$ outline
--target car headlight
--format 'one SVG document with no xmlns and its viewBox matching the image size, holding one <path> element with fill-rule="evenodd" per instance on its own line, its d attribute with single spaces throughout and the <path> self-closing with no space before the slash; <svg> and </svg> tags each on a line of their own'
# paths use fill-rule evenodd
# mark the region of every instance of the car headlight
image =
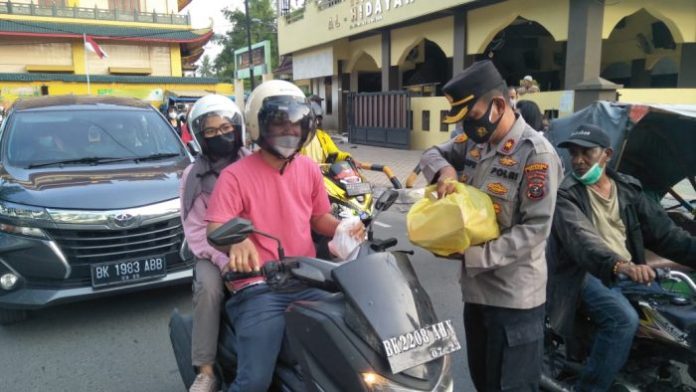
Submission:
<svg viewBox="0 0 696 392">
<path fill-rule="evenodd" d="M 13 223 L 0 223 L 0 231 L 11 234 L 28 236 L 47 239 L 46 235 L 41 229 L 32 227 L 26 225 L 33 221 L 50 221 L 51 219 L 46 210 L 39 207 L 27 206 L 14 203 L 4 202 L 0 202 L 0 217 L 5 218 Z"/>
<path fill-rule="evenodd" d="M 50 221 L 51 219 L 49 215 L 45 209 L 38 207 L 29 206 L 7 202 L 0 202 L 0 216 L 8 217 L 12 219 L 43 220 Z"/>
<path fill-rule="evenodd" d="M 10 234 L 14 234 L 35 237 L 39 238 L 48 239 L 46 235 L 41 229 L 30 227 L 23 226 L 19 226 L 8 224 L 0 223 L 0 231 L 5 232 Z"/>
</svg>

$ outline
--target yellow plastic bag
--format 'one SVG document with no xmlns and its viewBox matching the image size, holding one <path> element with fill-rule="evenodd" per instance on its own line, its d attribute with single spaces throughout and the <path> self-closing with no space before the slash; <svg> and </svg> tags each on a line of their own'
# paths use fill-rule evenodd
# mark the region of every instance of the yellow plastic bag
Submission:
<svg viewBox="0 0 696 392">
<path fill-rule="evenodd" d="M 470 245 L 477 245 L 496 238 L 500 235 L 495 212 L 491 199 L 487 194 L 473 187 L 457 182 L 455 192 L 437 200 L 436 186 L 430 186 L 426 188 L 424 197 L 413 205 L 407 214 L 407 223 L 408 235 L 411 242 L 441 256 L 446 256 L 456 253 L 463 253 Z"/>
</svg>

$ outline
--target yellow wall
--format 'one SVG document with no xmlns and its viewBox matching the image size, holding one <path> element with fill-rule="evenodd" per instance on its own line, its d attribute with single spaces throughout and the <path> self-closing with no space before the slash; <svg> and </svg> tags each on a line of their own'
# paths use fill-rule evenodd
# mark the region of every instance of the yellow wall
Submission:
<svg viewBox="0 0 696 392">
<path fill-rule="evenodd" d="M 356 65 L 365 67 L 364 61 L 367 60 L 360 58 L 365 54 L 369 55 L 376 65 L 377 69 L 381 69 L 382 60 L 381 57 L 381 35 L 375 35 L 359 40 L 351 41 L 346 45 L 348 46 L 349 60 L 345 70 L 345 72 L 350 72 L 355 69 L 358 70 L 368 70 L 356 67 Z"/>
<path fill-rule="evenodd" d="M 156 45 L 126 45 L 102 44 L 101 46 L 108 55 L 108 57 L 101 59 L 95 54 L 91 52 L 86 52 L 90 74 L 109 74 L 109 67 L 140 68 L 151 68 L 151 76 L 177 76 L 172 74 L 171 54 L 169 46 Z"/>
<path fill-rule="evenodd" d="M 602 36 L 606 39 L 612 32 L 617 23 L 624 17 L 632 14 L 644 7 L 651 14 L 665 23 L 669 28 L 674 38 L 675 42 L 696 42 L 696 1 L 692 0 L 624 0 L 619 2 L 613 2 L 605 6 Z"/>
<path fill-rule="evenodd" d="M 176 13 L 178 5 L 176 0 L 139 0 L 141 12 L 152 12 L 153 9 L 160 13 L 168 13 L 172 12 Z M 87 8 L 92 8 L 96 6 L 101 9 L 108 9 L 109 0 L 67 0 L 72 3 L 77 3 L 77 6 Z M 69 6 L 73 6 L 70 3 Z M 145 8 L 147 5 L 147 11 Z M 24 1 L 29 2 L 29 0 Z"/>
<path fill-rule="evenodd" d="M 134 84 L 112 83 L 91 83 L 91 89 L 92 95 L 108 95 L 133 97 L 147 101 L 156 106 L 162 102 L 164 91 L 169 90 L 188 91 L 199 91 L 203 90 L 225 95 L 234 95 L 234 85 L 225 83 L 211 84 Z M 38 81 L 34 82 L 0 82 L 0 101 L 5 107 L 19 97 L 38 96 L 41 92 L 41 86 L 48 86 L 50 95 L 77 94 L 87 94 L 87 82 L 63 82 L 57 81 L 45 82 Z"/>
<path fill-rule="evenodd" d="M 440 112 L 443 110 L 449 110 L 449 105 L 447 100 L 443 97 L 413 97 L 411 100 L 411 109 L 413 112 L 413 128 L 411 132 L 411 149 L 425 149 L 445 141 L 449 138 L 449 135 L 454 126 L 450 124 L 448 132 L 440 132 Z M 422 125 L 422 110 L 430 111 L 430 131 L 424 131 Z"/>
<path fill-rule="evenodd" d="M 120 21 L 99 19 L 77 18 L 49 17 L 12 14 L 2 14 L 2 20 L 33 21 L 78 24 L 101 25 L 115 25 L 123 27 L 135 27 L 158 28 L 189 30 L 192 29 L 190 25 L 158 23 L 134 22 Z M 147 12 L 152 12 L 152 6 L 151 8 L 148 0 L 148 8 Z M 166 13 L 163 8 L 162 10 L 157 10 L 158 13 Z M 24 0 L 24 2 L 28 3 L 33 0 Z M 108 9 L 108 7 L 104 6 L 99 8 Z M 104 4 L 108 4 L 106 0 Z M 86 8 L 94 8 L 92 6 Z M 145 12 L 144 8 L 141 12 Z M 174 0 L 170 0 L 174 3 Z"/>
<path fill-rule="evenodd" d="M 696 105 L 696 89 L 678 88 L 668 88 L 664 89 L 654 88 L 646 88 L 644 89 L 619 89 L 620 98 L 619 102 L 635 103 L 658 104 L 687 104 Z M 572 113 L 573 91 L 552 91 L 528 94 L 519 97 L 519 100 L 530 100 L 536 102 L 539 106 L 542 112 L 546 110 L 559 110 L 559 117 L 563 117 Z"/>
<path fill-rule="evenodd" d="M 315 1 L 307 1 L 302 19 L 288 24 L 283 16 L 278 19 L 278 35 L 279 55 L 288 54 L 358 34 L 409 20 L 415 17 L 429 14 L 459 5 L 469 3 L 473 0 L 374 0 L 350 1 L 346 0 L 320 11 Z M 375 1 L 379 1 L 382 6 L 381 20 L 370 21 L 356 26 L 350 23 L 353 16 L 353 5 L 364 4 L 368 2 L 374 7 Z M 387 1 L 391 4 L 388 11 L 385 5 Z M 369 18 L 361 18 L 360 23 L 364 22 Z M 337 18 L 339 24 L 337 28 L 334 22 Z M 399 2 L 400 6 L 394 7 Z"/>
<path fill-rule="evenodd" d="M 72 42 L 72 59 L 74 67 L 74 74 L 86 74 L 85 61 L 85 54 L 86 56 L 84 45 L 82 42 Z"/>
<path fill-rule="evenodd" d="M 642 33 L 649 41 L 652 35 L 651 24 L 657 21 L 653 16 L 644 11 L 632 15 L 628 19 L 625 27 L 612 32 L 608 39 L 603 41 L 602 50 L 602 70 L 609 65 L 616 62 L 620 62 L 630 64 L 631 60 L 638 59 L 646 59 L 646 69 L 651 69 L 654 64 L 665 56 L 673 60 L 675 64 L 679 64 L 681 56 L 681 45 L 678 44 L 675 50 L 660 48 L 653 48 L 651 53 L 645 53 L 638 44 L 637 35 Z M 692 16 L 696 20 L 696 10 Z"/>
<path fill-rule="evenodd" d="M 182 76 L 181 53 L 179 45 L 175 44 L 176 45 L 170 45 L 170 54 L 171 76 L 180 77 Z"/>
<path fill-rule="evenodd" d="M 529 20 L 535 21 L 543 26 L 553 36 L 556 41 L 567 41 L 569 10 L 569 0 L 554 0 L 551 6 L 548 0 L 509 0 L 469 11 L 467 18 L 467 54 L 474 54 L 483 53 L 486 47 L 498 32 L 505 28 L 519 16 Z"/>
<path fill-rule="evenodd" d="M 391 65 L 395 66 L 403 63 L 405 58 L 411 49 L 424 39 L 427 39 L 436 43 L 447 57 L 453 57 L 454 53 L 453 35 L 454 23 L 454 17 L 449 17 L 443 18 L 412 26 L 391 30 Z"/>
<path fill-rule="evenodd" d="M 619 89 L 620 99 L 621 102 L 656 104 L 685 104 L 696 105 L 696 88 L 687 89 L 689 88 L 656 89 L 652 88 L 650 89 Z"/>
<path fill-rule="evenodd" d="M 70 41 L 47 43 L 43 43 L 36 39 L 27 39 L 11 40 L 3 39 L 0 44 L 0 73 L 22 73 L 26 72 L 26 65 L 33 65 L 37 64 L 48 65 L 72 65 L 72 47 Z"/>
</svg>

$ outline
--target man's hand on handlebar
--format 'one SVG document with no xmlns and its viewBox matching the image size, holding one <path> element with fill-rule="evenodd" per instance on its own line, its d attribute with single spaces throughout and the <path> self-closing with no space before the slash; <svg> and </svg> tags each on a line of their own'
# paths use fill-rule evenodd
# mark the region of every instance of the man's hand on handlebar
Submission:
<svg viewBox="0 0 696 392">
<path fill-rule="evenodd" d="M 648 284 L 654 280 L 655 280 L 656 274 L 652 267 L 645 265 L 640 265 L 634 264 L 630 262 L 619 263 L 617 270 L 617 274 L 622 274 L 627 276 L 631 280 L 638 283 L 644 284 Z"/>
<path fill-rule="evenodd" d="M 453 193 L 456 190 L 457 174 L 455 170 L 452 166 L 446 166 L 439 171 L 439 176 L 437 184 L 437 192 L 438 200 L 449 194 Z"/>
<path fill-rule="evenodd" d="M 230 247 L 229 254 L 229 269 L 233 272 L 246 272 L 259 271 L 260 264 L 259 263 L 259 257 L 257 249 L 251 240 L 247 238 L 243 241 Z"/>
</svg>

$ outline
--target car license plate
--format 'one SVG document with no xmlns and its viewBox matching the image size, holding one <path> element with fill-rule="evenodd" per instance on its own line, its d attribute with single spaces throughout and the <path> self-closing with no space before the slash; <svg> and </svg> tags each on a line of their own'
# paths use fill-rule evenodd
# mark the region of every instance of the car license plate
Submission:
<svg viewBox="0 0 696 392">
<path fill-rule="evenodd" d="M 355 183 L 345 184 L 346 192 L 349 197 L 352 197 L 366 194 L 371 193 L 371 186 L 369 183 L 365 183 L 361 182 L 362 183 Z"/>
<path fill-rule="evenodd" d="M 430 361 L 461 349 L 460 344 L 458 340 L 451 320 L 447 320 L 412 331 L 393 338 L 387 339 L 382 342 L 384 348 L 387 355 L 387 359 L 393 373 L 398 373 L 402 371 Z"/>
<path fill-rule="evenodd" d="M 107 263 L 95 264 L 91 266 L 92 287 L 100 287 L 130 283 L 161 277 L 166 275 L 166 261 L 165 257 L 151 257 L 137 260 L 113 262 Z"/>
</svg>

